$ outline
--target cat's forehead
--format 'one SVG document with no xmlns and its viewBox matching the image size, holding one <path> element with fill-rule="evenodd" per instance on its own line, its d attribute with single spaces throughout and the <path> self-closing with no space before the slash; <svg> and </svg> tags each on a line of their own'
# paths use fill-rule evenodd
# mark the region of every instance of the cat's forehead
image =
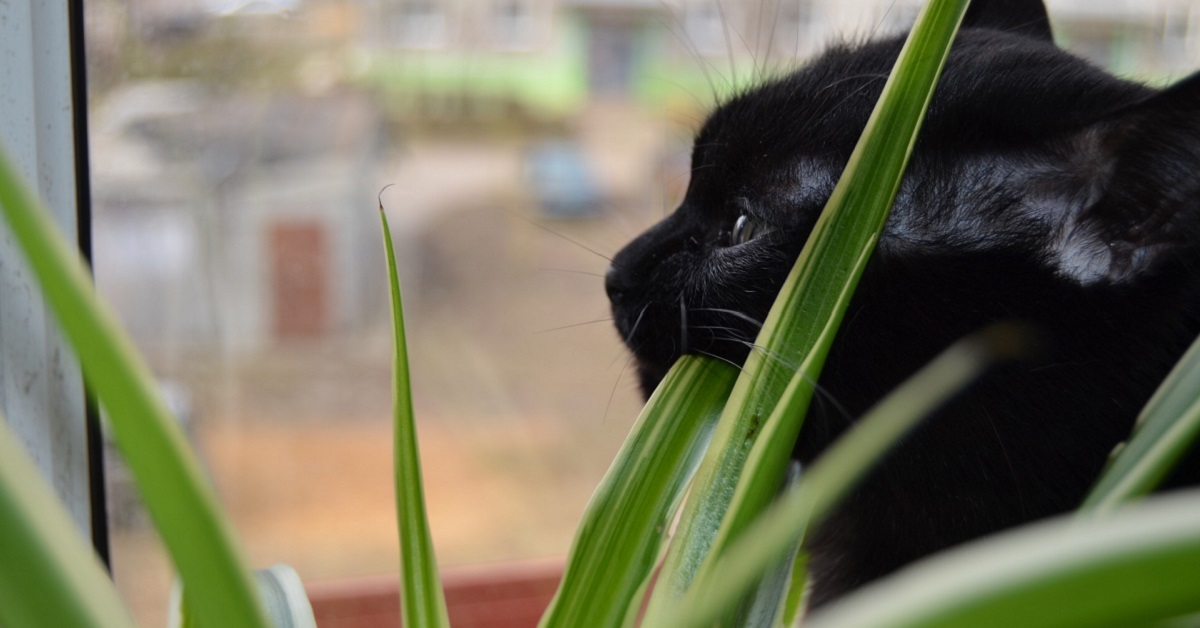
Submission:
<svg viewBox="0 0 1200 628">
<path fill-rule="evenodd" d="M 900 45 L 899 39 L 858 47 L 835 47 L 800 69 L 760 84 L 723 102 L 709 117 L 696 137 L 696 156 L 723 160 L 759 162 L 780 156 L 801 153 L 816 155 L 848 154 L 885 82 Z"/>
<path fill-rule="evenodd" d="M 1055 47 L 1052 43 L 998 31 L 971 29 L 962 31 L 947 62 L 924 125 L 921 142 L 941 149 L 970 152 L 1040 142 L 1050 136 L 1086 125 L 1116 108 L 1145 97 L 1149 91 L 1134 84 L 1111 79 L 1099 69 Z M 849 156 L 880 95 L 903 42 L 898 38 L 861 45 L 834 47 L 804 67 L 734 97 L 715 110 L 698 133 L 694 156 L 697 163 L 717 163 L 754 172 L 792 167 L 790 160 L 805 156 L 843 161 Z"/>
<path fill-rule="evenodd" d="M 816 63 L 785 77 L 767 82 L 735 97 L 724 103 L 711 114 L 696 137 L 697 154 L 755 161 L 770 158 L 775 154 L 801 151 L 813 154 L 844 153 L 853 142 L 853 128 L 861 128 L 887 76 L 884 66 L 863 68 L 864 63 L 842 64 L 841 60 L 853 60 L 851 55 L 827 55 Z M 871 61 L 871 57 L 863 57 L 862 61 Z"/>
</svg>

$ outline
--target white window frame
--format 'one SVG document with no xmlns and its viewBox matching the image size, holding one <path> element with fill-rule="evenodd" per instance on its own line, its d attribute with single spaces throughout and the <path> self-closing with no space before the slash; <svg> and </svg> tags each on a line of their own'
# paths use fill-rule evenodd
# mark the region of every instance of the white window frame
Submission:
<svg viewBox="0 0 1200 628">
<path fill-rule="evenodd" d="M 98 421 L 88 409 L 81 373 L 5 224 L 0 220 L 0 410 L 65 505 L 82 534 L 91 540 L 103 559 L 107 561 L 107 533 L 104 514 Z M 49 209 L 59 227 L 87 253 L 88 241 L 86 127 L 83 108 L 85 85 L 82 74 L 82 1 L 8 0 L 0 3 L 0 81 L 5 95 L 0 100 L 0 144 Z"/>
</svg>

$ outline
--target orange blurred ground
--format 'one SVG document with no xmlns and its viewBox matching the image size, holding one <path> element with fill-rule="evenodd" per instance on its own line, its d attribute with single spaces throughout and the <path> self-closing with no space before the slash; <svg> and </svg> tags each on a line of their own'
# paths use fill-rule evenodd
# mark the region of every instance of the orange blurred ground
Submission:
<svg viewBox="0 0 1200 628">
<path fill-rule="evenodd" d="M 444 567 L 563 556 L 568 549 L 579 514 L 642 406 L 626 358 L 611 325 L 601 277 L 608 262 L 567 239 L 609 255 L 663 212 L 661 206 L 620 201 L 600 218 L 548 223 L 555 236 L 519 217 L 523 201 L 518 190 L 501 190 L 482 201 L 440 215 L 418 234 L 397 241 L 402 259 L 416 260 L 417 270 L 406 269 L 406 311 L 427 498 L 436 550 Z M 254 566 L 286 562 L 308 583 L 396 572 L 397 558 L 391 472 L 390 375 L 391 358 L 385 293 L 380 294 L 378 323 L 345 337 L 277 347 L 250 357 L 174 354 L 151 356 L 159 372 L 187 386 L 195 407 L 194 438 Z M 142 626 L 164 626 L 171 573 L 156 539 L 147 524 L 136 517 L 112 530 L 116 579 Z"/>
</svg>

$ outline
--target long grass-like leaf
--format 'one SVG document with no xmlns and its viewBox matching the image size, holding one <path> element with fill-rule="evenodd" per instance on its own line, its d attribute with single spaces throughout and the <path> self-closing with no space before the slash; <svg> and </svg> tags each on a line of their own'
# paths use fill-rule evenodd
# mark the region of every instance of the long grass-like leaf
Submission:
<svg viewBox="0 0 1200 628">
<path fill-rule="evenodd" d="M 0 418 L 0 566 L 0 624 L 9 628 L 39 628 L 50 626 L 113 628 L 132 627 L 133 623 L 121 602 L 117 592 L 91 548 L 87 546 L 61 505 L 9 428 L 4 418 Z"/>
<path fill-rule="evenodd" d="M 650 616 L 685 590 L 709 549 L 719 545 L 717 522 L 721 522 L 721 539 L 741 531 L 775 496 L 813 390 L 808 383 L 815 381 L 857 281 L 882 229 L 953 38 L 968 0 L 934 0 L 922 11 L 846 169 L 767 318 L 756 344 L 763 349 L 751 352 L 714 436 L 714 441 L 696 476 L 694 498 L 686 505 L 680 526 L 680 539 L 672 545 L 650 608 Z M 793 402 L 796 412 L 765 422 L 794 375 L 802 379 Z"/>
<path fill-rule="evenodd" d="M 1069 516 L 1028 526 L 934 556 L 845 598 L 810 620 L 808 628 L 857 628 L 948 627 L 995 628 L 1054 626 L 1147 626 L 1156 621 L 1200 611 L 1200 492 L 1196 490 L 1150 499 L 1102 518 L 1083 520 Z"/>
<path fill-rule="evenodd" d="M 111 314 L 96 296 L 81 260 L 23 184 L 4 152 L 0 149 L 0 210 L 27 259 L 47 302 L 79 358 L 82 370 L 109 418 L 114 438 L 141 494 L 144 503 L 206 628 L 264 627 L 267 623 L 256 589 L 227 522 L 181 430 L 156 391 L 154 379 Z"/>
<path fill-rule="evenodd" d="M 1134 433 L 1108 466 L 1081 506 L 1081 512 L 1088 515 L 1108 513 L 1122 503 L 1151 492 L 1167 475 L 1176 463 L 1190 448 L 1200 433 L 1200 340 L 1197 340 L 1167 377 L 1140 415 Z"/>
<path fill-rule="evenodd" d="M 579 527 L 559 589 L 542 620 L 541 626 L 590 627 L 621 626 L 640 606 L 640 592 L 653 571 L 676 510 L 738 371 L 724 362 L 686 355 L 673 366 L 646 406 L 613 463 L 591 499 Z"/>
<path fill-rule="evenodd" d="M 385 247 L 392 308 L 394 349 L 393 368 L 394 464 L 396 504 L 400 544 L 401 615 L 405 626 L 419 626 L 423 628 L 437 628 L 449 625 L 444 594 L 439 577 L 425 509 L 419 452 L 412 403 L 401 295 L 392 240 L 382 202 L 379 207 Z"/>
<path fill-rule="evenodd" d="M 790 581 L 774 624 L 774 628 L 785 628 L 797 625 L 805 610 L 804 606 L 805 594 L 809 584 L 807 569 L 808 555 L 803 549 L 798 547 L 791 566 Z"/>
<path fill-rule="evenodd" d="M 726 552 L 711 556 L 700 570 L 691 588 L 673 611 L 667 625 L 673 627 L 707 625 L 737 604 L 741 593 L 751 588 L 763 572 L 799 542 L 810 527 L 821 520 L 901 437 L 937 407 L 972 381 L 996 358 L 1019 351 L 1024 344 L 1020 333 L 1009 327 L 997 327 L 959 342 L 949 348 L 885 398 L 822 455 L 792 488 L 730 544 Z M 776 412 L 790 412 L 788 401 L 799 380 L 795 380 Z"/>
</svg>

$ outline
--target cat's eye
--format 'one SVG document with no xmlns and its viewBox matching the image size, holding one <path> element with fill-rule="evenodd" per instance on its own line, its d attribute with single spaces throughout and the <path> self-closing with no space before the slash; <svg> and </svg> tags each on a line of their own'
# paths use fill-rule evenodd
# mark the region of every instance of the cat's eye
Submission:
<svg viewBox="0 0 1200 628">
<path fill-rule="evenodd" d="M 742 244 L 768 232 L 770 229 L 756 219 L 751 217 L 746 214 L 741 214 L 736 220 L 732 231 L 730 235 L 730 246 Z"/>
</svg>

